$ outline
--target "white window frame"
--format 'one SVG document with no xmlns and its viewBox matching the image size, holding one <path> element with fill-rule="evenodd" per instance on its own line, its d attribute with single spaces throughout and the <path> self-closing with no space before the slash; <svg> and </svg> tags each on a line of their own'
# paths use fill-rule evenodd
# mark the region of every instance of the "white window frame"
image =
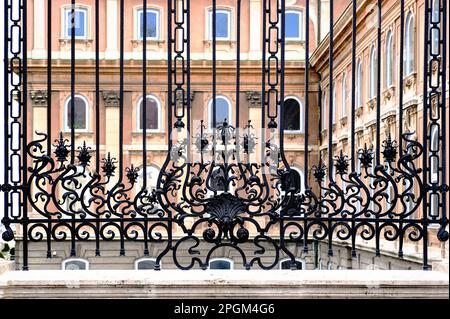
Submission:
<svg viewBox="0 0 450 319">
<path fill-rule="evenodd" d="M 150 98 L 156 101 L 158 112 L 158 129 L 151 129 L 147 128 L 145 132 L 162 132 L 162 105 L 160 99 L 154 95 L 150 94 L 146 94 L 146 99 Z M 144 105 L 143 100 L 143 96 L 141 96 L 138 101 L 137 104 L 136 125 L 137 131 L 141 133 L 144 129 L 140 127 L 141 123 L 140 124 L 141 109 Z"/>
<path fill-rule="evenodd" d="M 86 110 L 85 115 L 85 122 L 86 126 L 85 129 L 74 129 L 76 133 L 77 132 L 88 132 L 89 130 L 89 103 L 86 97 L 80 94 L 76 94 L 75 93 L 74 98 L 81 98 L 85 103 Z M 63 117 L 64 127 L 64 131 L 66 132 L 70 132 L 71 130 L 69 127 L 69 122 L 70 120 L 68 116 L 68 108 L 70 107 L 71 95 L 69 95 L 66 99 L 64 103 Z"/>
<path fill-rule="evenodd" d="M 376 74 L 377 63 L 376 56 L 377 52 L 375 47 L 372 47 L 371 50 L 369 59 L 369 95 L 370 99 L 372 99 L 376 98 L 377 92 L 377 72 Z"/>
<path fill-rule="evenodd" d="M 208 269 L 211 269 L 210 266 L 212 262 L 218 261 L 222 261 L 229 262 L 230 264 L 230 269 L 212 269 L 215 270 L 234 270 L 234 261 L 232 259 L 226 258 L 212 258 L 214 259 L 210 259 L 208 265 Z"/>
<path fill-rule="evenodd" d="M 303 170 L 298 167 L 294 166 L 289 167 L 293 170 L 295 170 L 300 176 L 300 180 L 301 184 L 300 187 L 301 187 L 300 191 L 302 194 L 305 190 L 306 189 L 305 184 L 305 176 Z"/>
<path fill-rule="evenodd" d="M 207 111 L 208 109 L 208 122 L 207 126 L 209 131 L 213 131 L 213 97 L 211 97 L 208 102 L 208 106 Z M 221 98 L 225 100 L 227 102 L 228 106 L 228 110 L 229 118 L 227 118 L 227 120 L 229 124 L 233 123 L 232 103 L 230 99 L 224 95 L 216 95 L 216 100 Z"/>
<path fill-rule="evenodd" d="M 72 6 L 71 5 L 67 5 L 62 7 L 62 21 L 61 25 L 62 29 L 61 35 L 62 34 L 64 39 L 71 39 L 71 32 L 68 33 L 69 27 L 68 29 L 68 24 L 72 23 L 71 22 L 69 18 L 69 14 L 70 14 L 72 10 Z M 90 8 L 86 6 L 82 5 L 76 5 L 75 9 L 75 13 L 77 11 L 84 11 L 85 13 L 85 19 L 84 23 L 85 35 L 83 36 L 75 36 L 75 39 L 79 39 L 84 40 L 89 38 L 90 31 L 89 28 L 90 12 Z"/>
<path fill-rule="evenodd" d="M 69 258 L 64 260 L 63 260 L 61 264 L 61 270 L 68 271 L 70 271 L 66 269 L 66 264 L 73 261 L 78 261 L 82 262 L 86 265 L 86 269 L 79 271 L 84 271 L 89 270 L 89 261 L 85 259 L 81 258 Z"/>
<path fill-rule="evenodd" d="M 300 270 L 306 270 L 306 261 L 304 259 L 296 258 L 295 259 L 296 262 L 300 262 L 302 265 L 302 269 Z M 279 270 L 283 270 L 282 267 L 282 263 L 284 262 L 291 261 L 291 258 L 285 258 L 279 261 Z"/>
<path fill-rule="evenodd" d="M 285 10 L 285 14 L 291 13 L 289 14 L 294 14 L 298 15 L 299 23 L 299 37 L 287 37 L 286 35 L 286 41 L 304 41 L 304 17 L 303 10 L 299 9 L 295 9 L 294 8 L 290 9 Z"/>
<path fill-rule="evenodd" d="M 304 107 L 303 103 L 301 99 L 294 95 L 290 95 L 290 96 L 285 97 L 285 102 L 289 99 L 293 99 L 297 101 L 299 104 L 300 109 L 299 112 L 300 129 L 298 130 L 291 130 L 285 129 L 285 133 L 292 134 L 303 134 L 304 132 L 305 123 L 304 122 Z"/>
<path fill-rule="evenodd" d="M 386 57 L 385 55 L 386 61 L 386 89 L 388 89 L 394 86 L 394 39 L 393 32 L 389 31 L 387 35 L 386 42 Z"/>
<path fill-rule="evenodd" d="M 414 67 L 415 61 L 415 21 L 413 13 L 409 12 L 407 16 L 406 22 L 405 39 L 405 52 L 404 56 L 405 60 L 404 63 L 404 67 L 405 77 L 412 75 L 414 73 L 415 65 Z"/>
<path fill-rule="evenodd" d="M 139 269 L 138 266 L 139 263 L 145 261 L 151 261 L 155 262 L 155 265 L 157 259 L 152 257 L 141 257 L 143 258 L 136 259 L 134 262 L 134 270 L 140 270 L 138 271 L 148 270 L 146 269 Z M 162 270 L 162 264 L 161 261 L 159 265 L 161 270 Z M 150 270 L 152 269 L 147 269 Z"/>
<path fill-rule="evenodd" d="M 161 9 L 155 8 L 147 8 L 147 12 L 157 13 L 156 14 L 157 19 L 156 24 L 156 37 L 150 37 L 147 33 L 146 39 L 149 40 L 153 40 L 158 41 L 161 37 Z M 140 14 L 144 11 L 143 7 L 138 7 L 140 8 L 135 9 L 135 39 L 138 40 L 143 40 L 143 35 L 141 38 L 140 26 L 141 28 L 141 20 L 143 17 L 143 13 L 142 15 Z"/>
<path fill-rule="evenodd" d="M 217 8 L 216 10 L 216 14 L 221 13 L 225 13 L 228 17 L 228 26 L 227 24 L 228 36 L 226 37 L 216 37 L 217 42 L 218 41 L 229 41 L 233 38 L 231 33 L 232 29 L 231 27 L 232 23 L 231 18 L 232 20 L 232 10 L 227 8 Z M 213 40 L 212 29 L 212 24 L 213 22 L 212 17 L 213 11 L 212 7 L 208 8 L 207 9 L 207 15 L 206 22 L 207 20 L 206 28 L 206 32 L 207 40 L 211 41 Z"/>
<path fill-rule="evenodd" d="M 342 80 L 341 95 L 341 118 L 343 118 L 347 116 L 347 92 L 346 88 L 347 88 L 346 78 L 346 74 L 344 73 Z"/>
</svg>

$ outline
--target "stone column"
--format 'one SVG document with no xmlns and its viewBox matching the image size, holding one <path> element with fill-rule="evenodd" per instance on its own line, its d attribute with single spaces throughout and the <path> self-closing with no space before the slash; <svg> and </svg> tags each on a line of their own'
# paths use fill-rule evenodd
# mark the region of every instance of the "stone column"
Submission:
<svg viewBox="0 0 450 319">
<path fill-rule="evenodd" d="M 109 151 L 112 158 L 116 158 L 118 161 L 119 155 L 119 125 L 118 125 L 120 117 L 119 104 L 119 92 L 115 91 L 109 91 L 103 92 L 103 96 L 105 107 L 105 123 L 108 123 L 105 127 L 105 157 Z M 115 177 L 119 176 L 116 169 L 116 171 Z M 117 181 L 114 178 L 113 181 Z"/>
<path fill-rule="evenodd" d="M 105 59 L 115 59 L 119 58 L 118 47 L 118 4 L 117 0 L 106 0 L 106 15 L 107 19 L 106 38 L 106 46 Z"/>
<path fill-rule="evenodd" d="M 31 57 L 35 59 L 39 59 L 46 58 L 46 53 L 45 40 L 47 32 L 45 31 L 46 25 L 45 16 L 46 1 L 42 0 L 34 0 L 34 9 L 33 18 L 34 22 L 33 29 L 33 37 L 34 41 L 32 50 Z"/>
<path fill-rule="evenodd" d="M 261 59 L 261 44 L 262 38 L 261 40 L 262 31 L 261 33 L 262 23 L 262 9 L 261 0 L 250 0 L 250 17 L 249 21 L 250 27 L 250 32 L 249 36 L 250 42 L 249 59 L 253 60 L 257 59 Z"/>
</svg>

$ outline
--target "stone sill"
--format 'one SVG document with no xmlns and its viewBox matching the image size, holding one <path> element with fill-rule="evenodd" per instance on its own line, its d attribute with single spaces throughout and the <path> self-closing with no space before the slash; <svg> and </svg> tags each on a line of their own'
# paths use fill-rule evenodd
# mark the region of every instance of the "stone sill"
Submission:
<svg viewBox="0 0 450 319">
<path fill-rule="evenodd" d="M 163 270 L 158 272 L 152 271 L 121 270 L 109 271 L 55 271 L 10 271 L 0 276 L 0 298 L 199 298 L 279 298 L 412 298 L 449 298 L 448 288 L 449 280 L 448 273 L 425 271 L 385 271 L 367 270 L 295 271 L 285 270 L 265 271 L 259 270 L 245 271 L 197 271 Z"/>
</svg>

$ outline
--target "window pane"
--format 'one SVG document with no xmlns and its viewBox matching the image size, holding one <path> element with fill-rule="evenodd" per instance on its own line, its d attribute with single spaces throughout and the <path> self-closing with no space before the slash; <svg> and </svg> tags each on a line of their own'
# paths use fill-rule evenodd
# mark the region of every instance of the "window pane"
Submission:
<svg viewBox="0 0 450 319">
<path fill-rule="evenodd" d="M 137 263 L 137 269 L 140 270 L 153 270 L 156 264 L 154 260 L 142 260 Z"/>
<path fill-rule="evenodd" d="M 146 117 L 146 129 L 151 130 L 158 130 L 159 128 L 159 114 L 158 105 L 156 100 L 150 97 L 147 97 L 147 101 L 146 106 L 147 110 Z M 143 119 L 144 117 L 142 104 L 141 103 L 140 112 L 140 129 L 143 129 L 144 125 Z"/>
<path fill-rule="evenodd" d="M 220 98 L 216 98 L 216 127 L 219 127 L 223 125 L 224 120 L 227 120 L 230 125 L 231 117 L 229 113 L 229 104 L 227 100 L 223 98 L 219 97 Z M 212 118 L 214 103 L 211 102 L 210 108 L 211 114 L 211 120 Z M 210 127 L 212 128 L 214 123 L 210 123 Z"/>
<path fill-rule="evenodd" d="M 63 270 L 86 270 L 86 263 L 82 261 L 79 261 L 75 260 L 73 261 L 69 261 L 65 263 L 65 269 Z"/>
<path fill-rule="evenodd" d="M 74 23 L 75 29 L 75 37 L 79 37 L 83 38 L 87 37 L 86 22 L 86 18 L 87 14 L 86 10 L 79 9 L 75 9 L 75 19 Z M 67 37 L 71 37 L 72 21 L 72 13 L 71 9 L 67 9 L 66 11 L 67 13 L 66 18 L 67 16 L 66 27 L 66 32 Z"/>
<path fill-rule="evenodd" d="M 158 36 L 158 27 L 157 29 L 158 23 L 158 15 L 156 12 L 152 11 L 147 11 L 147 32 L 146 37 L 149 38 L 157 38 Z M 140 19 L 140 29 L 139 34 L 141 39 L 143 38 L 144 34 L 144 26 L 143 11 L 140 11 L 139 15 Z"/>
<path fill-rule="evenodd" d="M 284 113 L 284 129 L 290 131 L 299 131 L 300 129 L 300 116 L 301 118 L 300 109 L 300 105 L 298 101 L 294 99 L 287 99 L 284 103 L 285 110 Z"/>
<path fill-rule="evenodd" d="M 286 270 L 292 269 L 291 268 L 291 260 L 286 260 L 281 263 L 281 269 Z M 295 269 L 298 270 L 302 270 L 302 264 L 301 262 L 296 260 L 295 263 Z"/>
<path fill-rule="evenodd" d="M 298 13 L 292 12 L 288 12 L 285 14 L 286 32 L 286 38 L 292 38 L 299 39 L 300 37 L 300 14 Z"/>
<path fill-rule="evenodd" d="M 210 264 L 210 269 L 214 269 L 229 270 L 231 269 L 231 262 L 223 260 L 217 260 L 215 261 L 211 261 Z"/>
<path fill-rule="evenodd" d="M 87 129 L 86 116 L 87 109 L 87 105 L 83 99 L 79 97 L 75 97 L 74 100 L 74 111 L 75 109 L 74 118 L 74 129 Z M 70 98 L 67 104 L 67 126 L 70 130 L 71 128 L 72 105 L 70 100 Z"/>
<path fill-rule="evenodd" d="M 217 9 L 216 14 L 216 39 L 229 39 L 230 37 L 229 31 L 230 29 L 230 20 L 229 22 L 230 13 L 226 11 L 218 11 Z M 210 30 L 209 34 L 211 39 L 212 39 L 213 24 L 213 20 L 212 11 L 210 11 L 210 15 L 209 16 L 210 20 L 209 25 L 210 23 Z"/>
</svg>

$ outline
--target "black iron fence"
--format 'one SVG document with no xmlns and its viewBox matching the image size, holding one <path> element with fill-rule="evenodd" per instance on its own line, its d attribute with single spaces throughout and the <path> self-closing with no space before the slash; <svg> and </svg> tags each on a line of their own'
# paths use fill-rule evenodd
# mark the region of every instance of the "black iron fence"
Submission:
<svg viewBox="0 0 450 319">
<path fill-rule="evenodd" d="M 76 255 L 76 242 L 95 241 L 96 255 L 100 256 L 103 241 L 116 241 L 121 255 L 126 255 L 125 242 L 135 241 L 144 243 L 144 255 L 149 255 L 149 245 L 158 244 L 163 248 L 156 258 L 156 270 L 163 258 L 171 258 L 181 270 L 197 266 L 207 269 L 212 253 L 223 246 L 236 250 L 247 270 L 254 266 L 270 269 L 278 265 L 281 255 L 288 257 L 296 268 L 295 253 L 291 247 L 301 245 L 306 252 L 311 239 L 329 242 L 328 254 L 333 255 L 333 239 L 348 241 L 355 257 L 357 237 L 373 242 L 378 256 L 382 241 L 398 241 L 398 253 L 401 258 L 405 240 L 422 243 L 424 268 L 428 269 L 429 226 L 438 226 L 437 236 L 440 241 L 448 241 L 447 196 L 447 158 L 446 69 L 448 36 L 447 32 L 447 1 L 425 0 L 424 32 L 423 107 L 423 140 L 412 139 L 412 132 L 403 131 L 403 76 L 399 80 L 398 129 L 399 141 L 381 139 L 381 63 L 377 67 L 375 148 L 356 149 L 356 36 L 357 2 L 353 0 L 350 153 L 337 155 L 333 151 L 333 118 L 329 115 L 327 160 L 320 158 L 311 170 L 305 169 L 305 189 L 301 189 L 285 156 L 284 119 L 286 45 L 285 27 L 285 0 L 262 0 L 261 107 L 261 123 L 250 122 L 240 129 L 241 21 L 242 0 L 236 0 L 236 76 L 235 123 L 216 117 L 217 73 L 216 0 L 212 0 L 211 87 L 213 98 L 212 130 L 208 130 L 202 121 L 196 124 L 191 115 L 191 31 L 190 0 L 167 0 L 167 101 L 168 153 L 154 189 L 150 188 L 145 179 L 141 186 L 137 181 L 141 169 L 147 177 L 147 122 L 143 120 L 142 141 L 142 169 L 134 165 L 124 168 L 124 24 L 124 0 L 119 0 L 119 156 L 115 158 L 108 154 L 101 159 L 100 134 L 95 134 L 95 151 L 84 145 L 75 145 L 75 84 L 77 80 L 75 23 L 72 19 L 70 42 L 71 103 L 70 138 L 52 135 L 52 54 L 51 41 L 47 53 L 47 132 L 37 132 L 38 140 L 32 140 L 28 131 L 27 32 L 29 12 L 26 1 L 5 0 L 4 89 L 4 175 L 1 187 L 4 197 L 3 240 L 14 240 L 13 224 L 21 233 L 23 269 L 28 269 L 28 251 L 30 243 L 44 241 L 47 245 L 47 257 L 51 258 L 52 243 L 56 241 L 70 242 L 72 256 Z M 310 111 L 320 106 L 310 104 L 310 23 L 305 23 L 305 133 L 304 167 L 310 167 L 310 134 L 319 130 L 319 125 L 310 128 Z M 100 38 L 99 0 L 95 4 L 95 76 L 94 131 L 100 131 Z M 333 114 L 334 2 L 330 0 L 329 67 L 329 114 Z M 143 27 L 142 88 L 145 102 L 148 88 L 147 27 Z M 400 0 L 401 29 L 400 60 L 404 59 L 405 3 Z M 381 62 L 381 38 L 382 15 L 378 13 L 377 56 Z M 181 249 L 191 257 L 190 263 L 184 264 L 178 258 Z M 208 254 L 200 258 L 198 248 L 201 243 L 208 246 Z M 305 21 L 310 21 L 310 0 L 305 0 Z M 52 40 L 52 23 L 48 18 L 46 36 Z M 249 257 L 242 245 L 251 245 L 255 252 Z M 430 134 L 436 129 L 439 133 L 437 147 Z M 52 17 L 52 3 L 48 0 L 47 15 Z M 399 74 L 404 74 L 404 64 L 399 62 Z M 267 253 L 272 257 L 270 262 L 263 258 Z M 381 0 L 375 9 L 381 13 Z M 71 18 L 75 18 L 73 0 Z M 143 25 L 149 23 L 144 13 Z M 145 13 L 148 2 L 142 1 Z M 431 176 L 432 168 L 439 177 Z M 309 174 L 317 181 L 310 183 Z M 143 119 L 148 117 L 144 106 Z"/>
</svg>

